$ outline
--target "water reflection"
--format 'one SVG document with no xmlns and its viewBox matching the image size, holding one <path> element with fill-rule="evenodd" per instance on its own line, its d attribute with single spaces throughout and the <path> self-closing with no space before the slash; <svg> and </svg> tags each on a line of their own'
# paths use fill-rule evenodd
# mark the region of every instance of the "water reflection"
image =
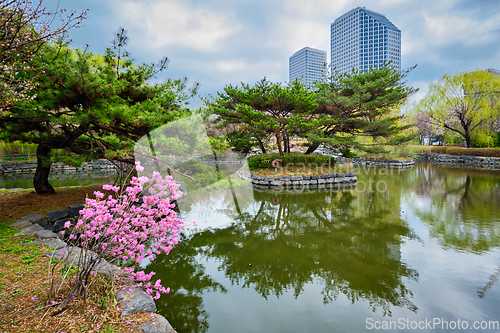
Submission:
<svg viewBox="0 0 500 333">
<path fill-rule="evenodd" d="M 477 170 L 465 170 L 437 167 L 430 165 L 419 165 L 413 172 L 412 179 L 416 186 L 410 188 L 407 194 L 417 215 L 429 226 L 429 234 L 438 240 L 444 248 L 475 253 L 483 253 L 500 246 L 500 174 L 496 172 Z"/>
<path fill-rule="evenodd" d="M 457 317 L 494 319 L 499 289 L 498 259 L 500 214 L 500 173 L 481 171 L 439 168 L 432 165 L 418 165 L 410 170 L 389 172 L 372 169 L 358 170 L 358 189 L 342 190 L 318 190 L 305 193 L 276 193 L 254 189 L 250 195 L 238 196 L 239 212 L 235 210 L 233 193 L 228 188 L 222 191 L 199 193 L 187 199 L 187 204 L 181 211 L 183 218 L 198 220 L 197 229 L 190 229 L 170 254 L 156 258 L 148 267 L 169 283 L 172 293 L 162 296 L 157 306 L 179 332 L 237 331 L 242 332 L 260 331 L 243 319 L 245 313 L 253 308 L 255 318 L 267 318 L 265 331 L 286 332 L 283 322 L 310 327 L 310 331 L 358 331 L 364 329 L 364 319 L 370 315 L 381 320 L 407 317 L 422 321 L 435 315 L 453 321 Z M 307 307 L 309 312 L 296 311 L 297 307 Z M 228 314 L 235 315 L 243 318 L 228 318 Z M 258 312 L 259 307 L 270 313 Z M 331 319 L 335 312 L 340 318 Z"/>
<path fill-rule="evenodd" d="M 265 299 L 281 296 L 290 291 L 298 300 L 308 284 L 320 284 L 324 304 L 332 303 L 342 293 L 353 303 L 364 299 L 371 309 L 384 315 L 391 315 L 391 307 L 406 308 L 415 313 L 418 309 L 412 301 L 412 294 L 405 283 L 410 280 L 418 280 L 418 273 L 401 260 L 400 248 L 402 243 L 414 236 L 407 224 L 400 216 L 400 191 L 394 183 L 389 184 L 390 190 L 383 193 L 348 191 L 317 191 L 304 194 L 253 191 L 254 201 L 228 228 L 208 230 L 191 236 L 185 236 L 169 255 L 158 258 L 147 267 L 168 279 L 171 293 L 159 301 L 158 308 L 180 332 L 205 332 L 208 328 L 207 314 L 203 304 L 202 294 L 209 291 L 226 292 L 223 284 L 209 276 L 200 258 L 211 259 L 217 262 L 217 270 L 222 271 L 230 284 L 253 289 Z"/>
</svg>

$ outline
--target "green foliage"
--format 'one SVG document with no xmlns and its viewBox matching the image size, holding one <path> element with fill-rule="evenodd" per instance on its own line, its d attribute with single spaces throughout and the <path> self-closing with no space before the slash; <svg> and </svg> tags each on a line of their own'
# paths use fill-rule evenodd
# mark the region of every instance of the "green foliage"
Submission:
<svg viewBox="0 0 500 333">
<path fill-rule="evenodd" d="M 253 155 L 248 157 L 247 162 L 250 170 L 256 170 L 262 168 L 272 168 L 272 161 L 276 159 L 282 160 L 282 165 L 284 166 L 294 164 L 296 165 L 305 164 L 309 165 L 314 164 L 320 165 L 327 164 L 331 163 L 332 165 L 336 163 L 336 159 L 328 156 L 316 154 L 305 154 L 292 152 L 281 155 L 279 153 L 261 154 Z"/>
<path fill-rule="evenodd" d="M 252 148 L 257 145 L 257 140 L 254 138 L 249 136 L 246 132 L 240 131 L 234 131 L 227 134 L 226 139 L 228 143 L 234 150 L 245 154 L 250 152 Z"/>
<path fill-rule="evenodd" d="M 191 159 L 187 161 L 179 163 L 174 167 L 178 170 L 187 175 L 192 176 L 193 180 L 188 178 L 182 180 L 186 182 L 187 186 L 191 185 L 192 189 L 193 188 L 205 187 L 218 181 L 220 176 L 215 166 L 211 165 L 205 165 L 200 161 Z"/>
<path fill-rule="evenodd" d="M 430 119 L 431 124 L 452 132 L 465 140 L 469 148 L 473 146 L 473 137 L 479 137 L 481 141 L 479 131 L 488 127 L 491 122 L 495 122 L 500 113 L 500 105 L 499 101 L 500 89 L 500 77 L 486 71 L 466 71 L 453 74 L 446 74 L 436 83 L 431 85 L 428 93 L 420 102 L 417 107 L 416 112 L 423 114 Z"/>
<path fill-rule="evenodd" d="M 71 49 L 62 43 L 51 45 L 46 44 L 33 60 L 33 66 L 38 69 L 35 76 L 32 71 L 19 72 L 19 78 L 29 80 L 36 83 L 36 89 L 31 90 L 29 103 L 13 104 L 12 109 L 0 112 L 0 140 L 29 142 L 39 145 L 38 158 L 43 161 L 49 161 L 50 153 L 53 149 L 60 149 L 77 154 L 88 160 L 110 156 L 118 160 L 134 163 L 132 155 L 134 142 L 157 127 L 190 114 L 183 106 L 188 98 L 196 93 L 196 86 L 191 90 L 186 91 L 186 80 L 167 80 L 166 82 L 150 84 L 148 80 L 167 67 L 167 58 L 161 59 L 158 65 L 150 64 L 136 65 L 123 48 L 127 41 L 126 33 L 122 28 L 117 35 L 112 48 L 107 48 L 104 55 L 79 49 Z M 44 175 L 35 174 L 35 190 L 39 193 L 54 192 Z M 59 160 L 78 165 L 81 161 L 67 154 Z M 37 183 L 38 177 L 44 178 Z"/>
<path fill-rule="evenodd" d="M 283 87 L 280 83 L 271 83 L 264 78 L 252 87 L 245 83 L 240 87 L 226 86 L 223 93 L 219 92 L 217 97 L 208 102 L 208 106 L 212 113 L 219 115 L 223 122 L 220 127 L 230 124 L 241 124 L 241 131 L 248 137 L 254 137 L 262 140 L 271 135 L 276 138 L 280 153 L 282 155 L 281 138 L 288 137 L 304 130 L 304 118 L 311 114 L 317 106 L 314 94 L 298 81 L 296 80 Z M 248 144 L 236 137 L 234 137 L 235 144 L 242 151 L 248 148 Z"/>
<path fill-rule="evenodd" d="M 212 150 L 217 151 L 225 151 L 229 149 L 229 146 L 227 142 L 226 143 L 226 138 L 225 136 L 221 136 L 219 137 L 209 137 L 209 142 L 212 149 Z"/>
<path fill-rule="evenodd" d="M 306 137 L 317 145 L 321 143 L 334 148 L 356 147 L 361 148 L 362 144 L 354 139 L 358 136 L 363 136 L 375 138 L 385 138 L 384 145 L 395 145 L 412 140 L 416 135 L 404 132 L 414 125 L 402 122 L 404 116 L 398 113 L 397 110 L 409 95 L 413 94 L 417 89 L 405 86 L 403 80 L 413 68 L 400 73 L 389 64 L 380 68 L 367 71 L 354 71 L 350 73 L 335 73 L 326 81 L 317 83 L 317 96 L 319 105 L 315 112 L 317 116 L 308 122 L 308 131 Z M 374 145 L 379 144 L 375 140 Z"/>
</svg>

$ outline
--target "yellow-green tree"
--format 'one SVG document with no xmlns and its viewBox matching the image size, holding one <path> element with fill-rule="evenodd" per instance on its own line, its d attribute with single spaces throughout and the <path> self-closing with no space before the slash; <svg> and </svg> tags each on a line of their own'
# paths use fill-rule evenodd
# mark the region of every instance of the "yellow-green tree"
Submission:
<svg viewBox="0 0 500 333">
<path fill-rule="evenodd" d="M 497 118 L 500 113 L 500 105 L 499 101 L 500 93 L 500 76 L 491 73 L 487 71 L 465 71 L 454 74 L 446 74 L 436 83 L 431 85 L 428 93 L 420 102 L 417 107 L 417 112 L 421 113 L 428 117 L 432 125 L 438 126 L 455 133 L 461 136 L 466 142 L 468 147 L 472 147 L 473 143 L 472 139 L 474 134 L 491 121 Z"/>
</svg>

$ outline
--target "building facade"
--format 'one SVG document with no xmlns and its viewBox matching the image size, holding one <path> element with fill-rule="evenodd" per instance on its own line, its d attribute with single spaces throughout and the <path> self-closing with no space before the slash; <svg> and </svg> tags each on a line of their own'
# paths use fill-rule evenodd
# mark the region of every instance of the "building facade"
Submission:
<svg viewBox="0 0 500 333">
<path fill-rule="evenodd" d="M 346 13 L 335 20 L 331 25 L 331 67 L 341 72 L 350 72 L 353 68 L 359 70 L 368 70 L 372 68 L 380 67 L 386 62 L 392 61 L 391 65 L 400 71 L 401 69 L 401 31 L 383 15 L 367 9 L 364 7 L 358 7 Z"/>
<path fill-rule="evenodd" d="M 308 47 L 306 47 L 294 53 L 289 59 L 289 81 L 291 82 L 296 79 L 298 79 L 307 86 L 311 86 L 314 82 L 322 79 L 325 74 L 327 59 L 327 55 L 325 51 L 320 50 Z"/>
</svg>

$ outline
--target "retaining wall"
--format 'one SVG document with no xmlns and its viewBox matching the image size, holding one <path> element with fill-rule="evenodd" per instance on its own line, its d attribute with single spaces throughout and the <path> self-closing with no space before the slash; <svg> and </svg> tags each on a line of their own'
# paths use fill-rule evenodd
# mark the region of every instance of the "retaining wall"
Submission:
<svg viewBox="0 0 500 333">
<path fill-rule="evenodd" d="M 270 177 L 264 177 L 256 175 L 253 175 L 247 172 L 239 171 L 238 176 L 243 179 L 247 180 L 251 180 L 252 184 L 263 187 L 296 187 L 317 186 L 321 185 L 326 186 L 333 186 L 337 184 L 352 183 L 356 183 L 357 179 L 356 173 L 351 172 L 343 174 L 336 174 L 338 173 L 321 175 L 307 176 L 298 175 L 292 176 Z"/>
<path fill-rule="evenodd" d="M 70 166 L 62 163 L 54 163 L 51 167 L 51 173 L 80 174 L 95 174 L 95 172 L 116 172 L 116 166 L 107 160 L 98 160 L 90 162 L 85 162 L 79 167 Z M 21 174 L 34 174 L 37 167 L 37 161 L 28 161 L 24 162 L 4 163 L 0 164 L 0 175 L 5 175 L 12 174 L 16 175 Z"/>
<path fill-rule="evenodd" d="M 500 158 L 490 157 L 466 156 L 447 155 L 443 154 L 436 154 L 421 153 L 417 154 L 417 161 L 431 161 L 436 162 L 436 164 L 465 166 L 469 167 L 489 169 L 495 170 L 500 168 Z"/>
<path fill-rule="evenodd" d="M 398 168 L 407 168 L 411 167 L 415 165 L 415 160 L 391 160 L 369 159 L 361 159 L 357 158 L 359 159 L 350 159 L 353 164 L 361 165 L 380 166 Z"/>
</svg>

